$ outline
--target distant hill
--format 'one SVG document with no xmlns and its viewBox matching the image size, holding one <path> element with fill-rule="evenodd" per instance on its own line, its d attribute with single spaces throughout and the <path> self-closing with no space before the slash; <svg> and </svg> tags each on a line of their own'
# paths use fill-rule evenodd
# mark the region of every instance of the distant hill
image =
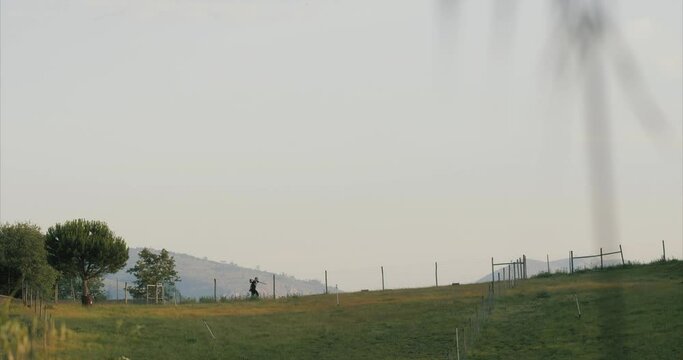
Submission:
<svg viewBox="0 0 683 360">
<path fill-rule="evenodd" d="M 527 276 L 530 277 L 548 271 L 548 265 L 546 261 L 541 261 L 527 258 Z M 574 269 L 576 270 L 599 267 L 600 265 L 600 259 L 599 258 L 579 259 L 574 259 Z M 550 262 L 550 270 L 552 273 L 557 272 L 568 272 L 569 266 L 569 258 L 557 260 Z M 603 266 L 608 266 L 621 265 L 621 260 L 616 255 L 617 259 L 616 260 L 613 255 L 608 258 L 603 258 Z M 494 274 L 496 281 L 498 278 L 498 272 L 502 280 L 503 278 L 503 266 L 497 266 Z M 489 273 L 480 278 L 477 282 L 479 283 L 491 281 L 491 274 Z M 507 266 L 506 269 L 506 278 L 507 276 Z M 505 260 L 501 260 L 503 263 Z"/>
<path fill-rule="evenodd" d="M 259 285 L 258 289 L 262 296 L 272 296 L 272 279 L 273 273 L 242 267 L 231 263 L 217 262 L 188 255 L 169 251 L 176 261 L 176 270 L 182 280 L 175 285 L 183 297 L 191 297 L 198 298 L 204 296 L 213 296 L 213 279 L 216 278 L 217 295 L 227 297 L 248 295 L 249 279 L 256 276 L 268 285 Z M 316 280 L 300 280 L 282 273 L 276 274 L 275 289 L 277 296 L 318 294 L 324 292 L 324 284 Z M 129 252 L 129 259 L 125 267 L 117 273 L 107 275 L 104 280 L 105 288 L 109 299 L 116 299 L 116 283 L 118 278 L 119 294 L 119 300 L 124 298 L 123 288 L 126 281 L 131 287 L 136 277 L 126 272 L 139 260 L 139 252 L 144 248 L 131 248 Z M 159 250 L 150 249 L 158 254 Z"/>
</svg>

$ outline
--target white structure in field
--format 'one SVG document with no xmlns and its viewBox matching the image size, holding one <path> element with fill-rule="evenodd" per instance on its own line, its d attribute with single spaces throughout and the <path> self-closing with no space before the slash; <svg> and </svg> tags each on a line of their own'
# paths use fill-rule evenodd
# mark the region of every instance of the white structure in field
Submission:
<svg viewBox="0 0 683 360">
<path fill-rule="evenodd" d="M 155 285 L 146 285 L 146 303 L 149 304 L 151 300 L 158 305 L 160 298 L 163 304 L 165 302 L 164 295 L 164 288 L 162 283 L 158 283 Z"/>
</svg>

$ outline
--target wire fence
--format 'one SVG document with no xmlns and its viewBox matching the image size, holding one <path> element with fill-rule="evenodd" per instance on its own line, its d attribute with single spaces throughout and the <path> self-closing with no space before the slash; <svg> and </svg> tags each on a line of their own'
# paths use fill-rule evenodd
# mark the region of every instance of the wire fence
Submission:
<svg viewBox="0 0 683 360">
<path fill-rule="evenodd" d="M 455 260 L 442 263 L 434 262 L 432 266 L 420 264 L 387 267 L 383 265 L 358 269 L 337 269 L 321 271 L 321 281 L 308 280 L 304 281 L 297 280 L 286 274 L 269 274 L 268 283 L 259 282 L 258 292 L 261 299 L 296 297 L 308 295 L 335 293 L 340 282 L 361 278 L 365 287 L 356 290 L 380 290 L 440 286 L 459 283 L 451 282 L 463 265 Z M 208 303 L 212 302 L 220 303 L 250 299 L 248 281 L 231 276 L 223 279 L 217 278 L 207 279 L 199 290 L 196 286 L 189 297 L 173 285 L 167 288 L 158 284 L 145 287 L 148 291 L 138 298 L 132 298 L 131 283 L 116 280 L 115 287 L 112 279 L 102 297 L 95 298 L 96 302 L 135 304 L 143 303 L 150 304 Z M 567 259 L 550 262 L 550 258 L 547 254 L 545 263 L 537 260 L 529 260 L 526 254 L 506 261 L 502 261 L 491 258 L 491 272 L 488 280 L 495 294 L 505 281 L 510 286 L 521 280 L 544 273 L 561 272 L 571 274 L 578 270 L 615 265 L 614 255 L 619 255 L 620 264 L 626 264 L 622 245 L 618 250 L 606 252 L 600 247 L 597 254 L 577 255 L 572 249 Z M 59 295 L 55 294 L 54 301 L 78 301 L 81 295 L 75 293 L 71 283 L 71 292 L 60 288 Z M 308 289 L 292 285 L 292 281 L 307 282 Z M 666 259 L 665 245 L 662 240 L 662 259 Z M 51 298 L 50 294 L 44 293 L 42 298 Z M 241 282 L 245 285 L 234 285 Z"/>
<path fill-rule="evenodd" d="M 507 290 L 519 286 L 526 278 L 521 276 L 516 279 L 513 275 L 507 278 L 503 278 L 499 277 L 496 281 L 488 284 L 486 293 L 481 296 L 481 300 L 474 304 L 474 311 L 462 321 L 456 324 L 454 344 L 447 354 L 448 359 L 464 360 L 468 358 L 481 335 L 483 328 L 493 312 L 496 298 L 503 296 Z M 511 267 L 517 262 L 512 262 Z M 516 265 L 521 266 L 521 264 Z"/>
<path fill-rule="evenodd" d="M 603 261 L 604 256 L 620 254 L 621 260 L 622 265 L 625 265 L 622 246 L 620 243 L 619 247 L 619 251 L 615 251 L 606 253 L 603 253 L 603 249 L 601 246 L 599 254 L 579 256 L 575 256 L 573 251 L 570 251 L 569 256 L 569 272 L 574 274 L 574 259 L 584 259 L 595 258 L 600 257 L 600 269 L 604 269 L 604 259 Z M 665 254 L 664 257 L 665 259 Z"/>
<path fill-rule="evenodd" d="M 259 283 L 258 291 L 261 299 L 295 297 L 316 294 L 326 294 L 338 291 L 338 282 L 354 278 L 362 278 L 365 286 L 375 284 L 358 290 L 382 290 L 460 284 L 451 281 L 462 264 L 448 262 L 442 263 L 434 262 L 430 273 L 429 266 L 417 264 L 413 266 L 381 266 L 359 269 L 334 269 L 331 273 L 326 270 L 322 271 L 322 282 L 308 280 L 310 287 L 306 289 L 290 285 L 293 278 L 285 274 L 278 275 L 270 273 L 269 283 Z M 491 272 L 489 281 L 495 294 L 503 286 L 514 286 L 518 281 L 545 273 L 559 272 L 571 274 L 581 269 L 600 268 L 626 263 L 622 244 L 617 250 L 605 252 L 601 247 L 597 254 L 577 255 L 574 250 L 569 251 L 569 259 L 550 262 L 550 258 L 547 254 L 545 264 L 534 259 L 530 264 L 525 254 L 507 261 L 496 261 L 491 257 Z M 116 286 L 94 300 L 98 302 L 133 304 L 173 304 L 197 302 L 202 303 L 214 302 L 219 303 L 244 300 L 251 298 L 248 292 L 248 284 L 245 279 L 242 291 L 234 290 L 236 278 L 224 279 L 211 278 L 209 286 L 203 286 L 199 293 L 195 290 L 192 296 L 185 296 L 175 287 L 166 288 L 157 284 L 146 286 L 148 292 L 134 299 L 129 291 L 131 283 L 116 280 Z M 43 289 L 40 295 L 43 299 L 50 299 L 56 302 L 82 301 L 80 293 L 76 293 L 72 282 L 71 291 L 56 287 L 54 296 Z M 20 293 L 24 304 L 33 302 L 32 298 L 38 298 L 38 290 L 27 284 L 23 284 Z M 661 241 L 662 259 L 666 259 L 665 241 Z M 398 286 L 398 278 L 402 281 L 406 286 Z M 618 260 L 609 259 L 615 255 L 619 255 Z M 429 285 L 429 276 L 433 279 Z M 387 273 L 391 278 L 386 278 Z"/>
<path fill-rule="evenodd" d="M 491 277 L 486 295 L 481 297 L 481 302 L 475 305 L 474 314 L 467 318 L 466 322 L 456 324 L 454 344 L 447 354 L 448 359 L 466 360 L 470 354 L 481 334 L 482 330 L 494 309 L 495 299 L 504 296 L 508 290 L 521 284 L 530 277 L 526 255 L 523 255 L 517 259 L 506 262 L 496 262 L 491 257 Z M 575 256 L 573 250 L 569 252 L 569 267 L 559 271 L 571 274 L 575 273 L 576 260 L 583 259 L 600 258 L 599 269 L 605 269 L 604 257 L 619 254 L 622 266 L 626 265 L 621 244 L 618 251 L 604 252 L 601 247 L 598 254 Z M 539 271 L 536 275 L 551 274 L 550 257 L 546 255 L 546 271 Z M 662 254 L 661 261 L 667 261 L 665 244 L 662 240 Z M 581 312 L 576 298 L 579 317 Z"/>
</svg>

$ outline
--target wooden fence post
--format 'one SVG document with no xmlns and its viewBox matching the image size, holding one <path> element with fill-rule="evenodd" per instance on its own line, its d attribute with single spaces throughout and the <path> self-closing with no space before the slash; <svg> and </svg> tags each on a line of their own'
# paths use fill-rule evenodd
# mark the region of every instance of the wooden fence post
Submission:
<svg viewBox="0 0 683 360">
<path fill-rule="evenodd" d="M 517 276 L 517 268 L 516 264 L 513 264 L 513 287 L 516 286 Z"/>
<path fill-rule="evenodd" d="M 574 251 L 570 250 L 570 255 L 569 262 L 570 262 L 569 266 L 569 270 L 570 274 L 573 274 L 574 270 L 573 257 L 573 252 Z"/>
<path fill-rule="evenodd" d="M 600 251 L 600 268 L 603 269 L 603 251 L 601 246 Z"/>
<path fill-rule="evenodd" d="M 124 285 L 124 303 L 127 304 L 128 297 L 127 292 L 127 282 L 125 282 Z"/>
<path fill-rule="evenodd" d="M 327 270 L 325 270 L 325 294 L 328 294 L 328 285 Z"/>
<path fill-rule="evenodd" d="M 620 250 L 621 259 L 622 261 L 622 265 L 625 265 L 624 257 L 623 256 L 623 251 L 621 243 L 619 246 Z"/>
<path fill-rule="evenodd" d="M 526 257 L 527 256 L 523 255 L 523 273 L 524 279 L 527 279 L 527 262 Z"/>
<path fill-rule="evenodd" d="M 275 275 L 274 273 L 272 277 L 273 291 L 273 299 L 276 299 L 275 284 Z"/>
<path fill-rule="evenodd" d="M 575 294 L 574 293 L 577 309 L 579 319 L 580 317 L 581 319 L 581 314 L 580 307 L 577 295 Z"/>
<path fill-rule="evenodd" d="M 665 261 L 666 261 L 665 244 L 664 240 L 662 240 L 662 247 L 663 253 L 662 260 Z M 623 257 L 623 254 L 622 255 Z"/>
<path fill-rule="evenodd" d="M 494 259 L 492 256 L 491 261 L 491 283 L 493 287 L 493 285 L 495 280 L 494 277 Z"/>
<path fill-rule="evenodd" d="M 512 268 L 511 264 L 508 264 L 508 288 L 512 286 Z"/>
<path fill-rule="evenodd" d="M 548 253 L 546 257 L 547 259 L 547 271 L 549 275 L 550 273 L 549 257 Z"/>
<path fill-rule="evenodd" d="M 381 273 L 382 287 L 383 292 L 385 289 L 384 275 L 383 266 L 381 266 Z"/>
<path fill-rule="evenodd" d="M 439 263 L 435 262 L 435 284 L 437 288 L 438 286 L 438 264 Z"/>
</svg>

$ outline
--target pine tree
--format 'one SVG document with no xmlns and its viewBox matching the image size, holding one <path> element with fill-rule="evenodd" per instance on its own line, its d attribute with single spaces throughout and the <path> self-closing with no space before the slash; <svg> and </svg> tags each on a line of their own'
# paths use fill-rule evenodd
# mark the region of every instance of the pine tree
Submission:
<svg viewBox="0 0 683 360">
<path fill-rule="evenodd" d="M 128 248 L 124 240 L 114 234 L 104 222 L 79 219 L 56 225 L 48 229 L 46 236 L 46 247 L 50 264 L 67 278 L 78 277 L 82 280 L 82 301 L 84 305 L 90 304 L 92 299 L 89 289 L 89 283 L 92 279 L 99 278 L 108 273 L 114 273 L 124 267 L 128 258 Z"/>
</svg>

